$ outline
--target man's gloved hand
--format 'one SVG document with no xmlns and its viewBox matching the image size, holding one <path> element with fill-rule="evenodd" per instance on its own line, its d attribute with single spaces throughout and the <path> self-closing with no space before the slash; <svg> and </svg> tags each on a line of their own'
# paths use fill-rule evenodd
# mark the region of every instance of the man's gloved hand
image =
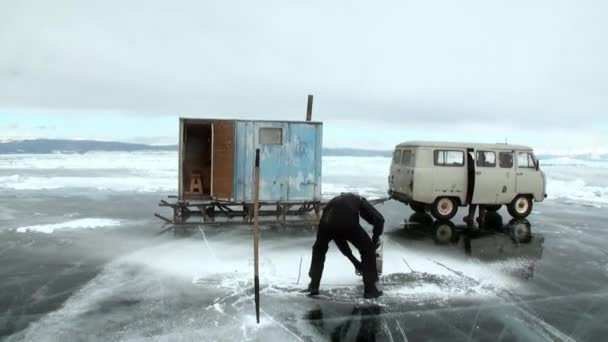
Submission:
<svg viewBox="0 0 608 342">
<path fill-rule="evenodd" d="M 361 262 L 357 262 L 355 265 L 355 274 L 358 276 L 362 276 L 362 266 Z"/>
</svg>

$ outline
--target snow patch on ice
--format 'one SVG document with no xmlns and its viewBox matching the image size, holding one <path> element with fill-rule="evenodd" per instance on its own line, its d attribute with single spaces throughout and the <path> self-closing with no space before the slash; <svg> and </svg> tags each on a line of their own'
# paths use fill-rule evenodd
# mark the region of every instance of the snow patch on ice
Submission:
<svg viewBox="0 0 608 342">
<path fill-rule="evenodd" d="M 86 218 L 51 224 L 47 224 L 19 227 L 15 229 L 18 233 L 35 232 L 45 233 L 49 234 L 52 233 L 56 230 L 71 229 L 88 229 L 108 227 L 115 227 L 121 225 L 120 221 L 112 219 L 96 218 Z"/>
<path fill-rule="evenodd" d="M 503 272 L 507 269 L 520 269 L 527 265 L 516 261 L 492 263 L 480 262 L 476 259 L 458 258 L 451 255 L 444 255 L 425 250 L 414 250 L 408 249 L 388 239 L 384 252 L 383 281 L 386 285 L 385 289 L 388 294 L 414 299 L 419 298 L 432 299 L 448 299 L 455 296 L 495 296 L 499 292 L 506 289 L 510 290 L 519 289 L 520 282 L 512 276 Z M 404 259 L 408 262 L 409 267 L 405 264 Z"/>
<path fill-rule="evenodd" d="M 580 159 L 569 157 L 562 157 L 558 158 L 544 159 L 540 160 L 541 167 L 550 166 L 571 166 L 580 167 L 603 168 L 608 168 L 608 161 L 604 160 L 592 160 Z"/>
<path fill-rule="evenodd" d="M 155 170 L 168 170 L 173 171 L 177 176 L 178 156 L 177 152 L 169 152 L 142 151 L 138 152 L 89 152 L 81 154 L 20 154 L 0 155 L 0 169 L 20 169 L 29 170 L 36 169 L 41 170 L 60 169 L 83 170 L 105 170 L 109 169 L 122 170 L 132 169 L 144 171 Z"/>
<path fill-rule="evenodd" d="M 213 308 L 220 313 L 224 314 L 224 312 L 222 308 L 222 305 L 218 303 L 214 303 L 216 304 L 213 304 Z"/>
<path fill-rule="evenodd" d="M 0 189 L 27 190 L 50 190 L 68 188 L 91 188 L 99 190 L 124 191 L 146 192 L 167 191 L 175 191 L 177 185 L 175 178 L 169 177 L 156 178 L 154 177 L 135 177 L 131 176 L 103 177 L 46 177 L 15 175 L 0 177 Z"/>
<path fill-rule="evenodd" d="M 569 202 L 586 204 L 600 208 L 604 206 L 608 205 L 608 187 L 588 185 L 583 179 L 565 180 L 548 179 L 547 184 L 547 193 L 549 199 L 557 199 Z"/>
<path fill-rule="evenodd" d="M 412 250 L 390 242 L 384 250 L 384 273 L 382 280 L 387 295 L 414 300 L 442 300 L 457 296 L 493 296 L 505 289 L 511 290 L 519 289 L 520 281 L 515 277 L 504 272 L 528 268 L 528 264 L 517 260 L 492 263 L 482 263 L 475 259 L 457 258 L 447 255 L 440 255 L 422 250 Z M 244 295 L 244 290 L 253 287 L 251 273 L 252 268 L 248 247 L 241 244 L 220 242 L 210 239 L 210 246 L 215 251 L 206 253 L 210 257 L 217 252 L 217 259 L 192 274 L 193 283 L 203 286 L 209 286 L 228 291 L 231 297 L 242 295 L 237 304 L 244 304 L 252 299 Z M 284 246 L 279 246 L 265 241 L 266 246 L 260 247 L 264 251 L 260 268 L 262 283 L 262 292 L 272 293 L 273 296 L 294 296 L 296 291 L 304 288 L 309 280 L 307 273 L 310 262 L 309 248 L 285 250 Z M 322 288 L 336 296 L 346 291 L 349 298 L 359 296 L 362 289 L 360 277 L 356 276 L 352 265 L 334 248 L 330 248 L 326 260 L 322 283 Z M 309 247 L 311 242 L 298 244 L 295 240 L 291 243 Z M 403 261 L 405 258 L 414 271 L 410 271 Z M 299 261 L 302 256 L 302 270 L 298 269 Z M 180 258 L 184 263 L 190 261 Z M 296 285 L 298 277 L 301 281 Z"/>
</svg>

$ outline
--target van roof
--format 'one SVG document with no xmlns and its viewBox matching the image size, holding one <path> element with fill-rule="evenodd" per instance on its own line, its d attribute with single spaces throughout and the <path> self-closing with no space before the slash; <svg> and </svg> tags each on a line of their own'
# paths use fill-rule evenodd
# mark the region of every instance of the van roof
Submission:
<svg viewBox="0 0 608 342">
<path fill-rule="evenodd" d="M 476 143 L 454 142 L 426 141 L 408 141 L 399 144 L 395 147 L 425 147 L 464 148 L 488 149 L 501 150 L 527 150 L 531 151 L 533 149 L 528 146 L 507 144 L 503 143 L 488 144 L 486 143 Z"/>
</svg>

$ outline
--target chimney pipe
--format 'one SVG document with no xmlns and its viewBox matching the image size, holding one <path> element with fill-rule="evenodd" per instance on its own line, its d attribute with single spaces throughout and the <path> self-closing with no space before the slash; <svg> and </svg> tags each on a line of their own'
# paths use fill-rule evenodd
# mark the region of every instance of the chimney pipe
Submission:
<svg viewBox="0 0 608 342">
<path fill-rule="evenodd" d="M 311 121 L 312 115 L 313 97 L 313 95 L 308 95 L 307 107 L 306 120 L 307 121 Z"/>
</svg>

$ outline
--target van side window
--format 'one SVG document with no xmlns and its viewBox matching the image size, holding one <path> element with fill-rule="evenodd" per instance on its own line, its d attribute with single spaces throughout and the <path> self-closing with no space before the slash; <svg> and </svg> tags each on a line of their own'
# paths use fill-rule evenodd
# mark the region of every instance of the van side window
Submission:
<svg viewBox="0 0 608 342">
<path fill-rule="evenodd" d="M 519 152 L 518 155 L 517 162 L 518 168 L 535 168 L 535 163 L 534 159 L 530 153 L 524 152 Z"/>
<path fill-rule="evenodd" d="M 410 150 L 403 150 L 403 152 L 401 160 L 401 164 L 406 165 L 410 165 L 412 155 L 412 151 Z"/>
<path fill-rule="evenodd" d="M 451 167 L 464 166 L 464 151 L 446 150 L 434 150 L 434 164 L 437 166 L 449 166 Z"/>
<path fill-rule="evenodd" d="M 496 157 L 495 152 L 491 151 L 477 151 L 477 159 L 476 163 L 478 167 L 496 167 Z"/>
<path fill-rule="evenodd" d="M 401 158 L 401 150 L 395 150 L 393 156 L 393 163 L 396 164 L 400 162 Z"/>
<path fill-rule="evenodd" d="M 510 152 L 499 152 L 499 166 L 502 168 L 512 168 L 513 166 L 513 154 Z"/>
</svg>

